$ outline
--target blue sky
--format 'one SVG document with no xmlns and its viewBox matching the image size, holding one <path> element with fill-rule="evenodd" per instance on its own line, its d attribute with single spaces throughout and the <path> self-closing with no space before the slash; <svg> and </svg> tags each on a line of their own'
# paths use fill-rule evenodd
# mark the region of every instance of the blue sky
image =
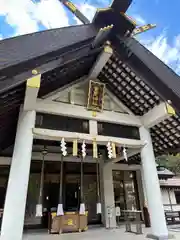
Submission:
<svg viewBox="0 0 180 240">
<path fill-rule="evenodd" d="M 174 0 L 170 2 L 169 0 L 134 0 L 128 11 L 129 16 L 134 17 L 140 26 L 146 23 L 156 23 L 157 27 L 153 30 L 138 36 L 138 40 L 163 61 L 171 67 L 180 75 L 180 35 L 179 18 L 180 0 Z M 61 27 L 70 25 L 81 24 L 58 0 L 0 0 L 0 39 L 2 39 L 42 30 Z M 92 19 L 97 7 L 106 7 L 113 1 L 109 0 L 73 0 L 73 3 L 77 5 L 80 9 L 90 20 Z"/>
</svg>

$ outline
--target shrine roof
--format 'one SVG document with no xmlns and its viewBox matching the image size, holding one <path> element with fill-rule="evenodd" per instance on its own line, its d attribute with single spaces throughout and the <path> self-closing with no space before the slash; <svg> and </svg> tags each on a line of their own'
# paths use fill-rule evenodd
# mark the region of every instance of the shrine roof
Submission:
<svg viewBox="0 0 180 240">
<path fill-rule="evenodd" d="M 102 82 L 106 83 L 107 88 L 125 105 L 136 115 L 142 115 L 163 101 L 170 101 L 173 107 L 176 109 L 177 115 L 170 118 L 153 127 L 151 131 L 154 147 L 155 154 L 158 155 L 174 151 L 180 146 L 180 119 L 179 115 L 180 109 L 180 78 L 168 67 L 137 41 L 132 37 L 123 35 L 122 32 L 113 31 L 102 41 L 96 46 L 92 48 L 92 44 L 99 31 L 99 25 L 95 20 L 92 24 L 75 26 L 45 31 L 26 35 L 0 41 L 0 54 L 1 58 L 0 65 L 0 146 L 1 150 L 6 148 L 14 143 L 19 108 L 24 100 L 26 79 L 32 76 L 32 69 L 37 69 L 42 75 L 41 86 L 38 97 L 43 97 L 49 93 L 76 81 L 82 77 L 87 75 L 96 60 L 97 57 L 102 50 L 104 44 L 108 39 L 111 43 L 114 51 L 112 56 L 102 70 L 98 77 Z M 114 19 L 114 25 L 116 25 L 116 19 Z M 134 159 L 139 158 L 138 154 Z"/>
<path fill-rule="evenodd" d="M 168 169 L 164 168 L 166 167 L 157 166 L 157 170 L 158 176 L 160 180 L 168 180 L 174 177 L 175 175 L 173 172 Z"/>
</svg>

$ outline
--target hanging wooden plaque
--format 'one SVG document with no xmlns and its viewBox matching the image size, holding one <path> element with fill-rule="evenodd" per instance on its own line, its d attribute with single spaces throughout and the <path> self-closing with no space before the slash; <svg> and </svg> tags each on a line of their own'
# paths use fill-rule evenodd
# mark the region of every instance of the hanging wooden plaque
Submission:
<svg viewBox="0 0 180 240">
<path fill-rule="evenodd" d="M 104 98 L 105 84 L 98 82 L 90 80 L 89 83 L 89 87 L 88 100 L 87 109 L 92 111 L 101 112 L 103 109 Z"/>
</svg>

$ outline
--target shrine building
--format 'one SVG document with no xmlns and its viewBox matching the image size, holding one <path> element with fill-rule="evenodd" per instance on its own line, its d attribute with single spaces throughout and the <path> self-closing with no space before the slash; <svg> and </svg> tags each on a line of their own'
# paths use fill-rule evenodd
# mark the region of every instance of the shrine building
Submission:
<svg viewBox="0 0 180 240">
<path fill-rule="evenodd" d="M 68 216 L 66 229 L 75 228 L 82 230 L 87 230 L 87 225 L 102 225 L 107 228 L 114 228 L 125 222 L 125 211 L 142 211 L 140 218 L 144 220 L 143 208 L 147 207 L 149 213 L 151 228 L 148 236 L 154 239 L 167 239 L 168 235 L 155 159 L 159 155 L 175 152 L 180 146 L 180 78 L 173 71 L 137 41 L 133 34 L 137 27 L 136 23 L 127 16 L 126 12 L 132 1 L 126 1 L 114 1 L 109 8 L 97 10 L 92 23 L 37 32 L 0 41 L 0 196 L 0 207 L 2 216 L 1 231 L 1 238 L 5 240 L 22 240 L 23 229 L 38 228 L 44 228 L 49 229 L 49 216 Z M 84 227 L 77 227 L 74 222 L 77 214 L 85 216 L 83 221 Z"/>
</svg>

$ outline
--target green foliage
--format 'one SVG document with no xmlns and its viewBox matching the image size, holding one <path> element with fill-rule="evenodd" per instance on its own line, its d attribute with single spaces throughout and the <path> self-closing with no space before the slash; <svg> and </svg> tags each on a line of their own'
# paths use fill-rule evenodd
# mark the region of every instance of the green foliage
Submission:
<svg viewBox="0 0 180 240">
<path fill-rule="evenodd" d="M 173 156 L 175 155 L 163 155 L 156 158 L 156 161 L 159 166 L 162 166 L 168 169 L 174 173 L 175 175 L 179 175 L 180 173 L 180 154 L 176 154 L 178 155 Z"/>
</svg>

